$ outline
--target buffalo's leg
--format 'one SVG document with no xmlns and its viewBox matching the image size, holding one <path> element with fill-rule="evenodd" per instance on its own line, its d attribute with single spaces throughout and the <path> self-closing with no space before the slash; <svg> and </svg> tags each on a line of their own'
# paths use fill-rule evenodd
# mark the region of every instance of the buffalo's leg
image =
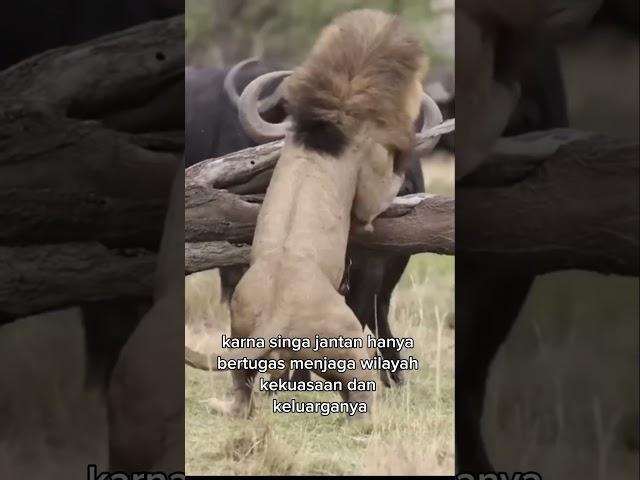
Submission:
<svg viewBox="0 0 640 480">
<path fill-rule="evenodd" d="M 410 257 L 404 256 L 398 256 L 386 257 L 379 254 L 369 253 L 370 259 L 364 259 L 364 252 L 356 252 L 354 256 L 353 266 L 350 275 L 351 284 L 347 302 L 363 326 L 367 326 L 378 338 L 390 339 L 394 337 L 389 324 L 389 310 L 392 293 L 399 281 L 408 263 Z M 381 379 L 387 387 L 391 386 L 388 376 L 394 382 L 399 385 L 404 383 L 404 376 L 401 370 L 393 373 L 387 372 L 381 372 Z M 380 352 L 383 358 L 391 360 L 400 360 L 400 354 L 395 348 L 381 348 Z"/>
<path fill-rule="evenodd" d="M 221 300 L 225 303 L 229 303 L 235 289 L 240 280 L 249 267 L 245 265 L 239 265 L 233 266 L 219 268 L 219 272 L 221 284 Z"/>
<path fill-rule="evenodd" d="M 381 288 L 385 272 L 386 258 L 378 253 L 355 250 L 348 253 L 352 261 L 349 276 L 349 289 L 346 296 L 346 303 L 359 321 L 363 329 L 367 326 L 377 338 L 379 332 L 376 323 L 376 298 Z M 391 383 L 386 371 L 379 371 L 380 378 L 385 386 L 390 387 Z"/>
<path fill-rule="evenodd" d="M 291 380 L 294 381 L 309 381 L 310 379 L 310 373 L 312 373 L 308 370 L 295 370 L 291 376 Z"/>
<path fill-rule="evenodd" d="M 393 291 L 398 283 L 409 261 L 409 257 L 390 257 L 387 262 L 382 281 L 381 287 L 376 299 L 376 311 L 371 321 L 374 325 L 369 325 L 370 329 L 377 333 L 377 337 L 385 339 L 390 339 L 394 338 L 389 322 L 389 311 L 391 298 Z M 394 348 L 385 348 L 380 349 L 383 358 L 391 360 L 400 360 L 400 353 Z M 387 372 L 395 384 L 400 385 L 404 384 L 405 380 L 403 372 L 399 370 L 395 372 Z"/>
<path fill-rule="evenodd" d="M 372 331 L 375 332 L 375 324 L 373 319 L 375 308 L 375 299 L 382 286 L 386 264 L 386 257 L 378 253 L 359 249 L 348 252 L 352 261 L 349 273 L 349 289 L 345 299 L 347 304 L 360 322 L 363 328 L 368 325 Z"/>
<path fill-rule="evenodd" d="M 488 458 L 481 432 L 481 422 L 487 379 L 491 364 L 497 352 L 507 337 L 524 303 L 534 278 L 527 276 L 495 275 L 465 269 L 458 267 L 456 271 L 456 440 L 456 464 L 459 472 L 491 472 L 493 468 Z"/>
<path fill-rule="evenodd" d="M 87 367 L 86 378 L 87 387 L 97 387 L 105 390 L 109 383 L 113 369 L 118 359 L 120 352 L 140 321 L 145 312 L 151 305 L 151 298 L 127 298 L 84 303 L 81 308 L 84 329 Z"/>
</svg>

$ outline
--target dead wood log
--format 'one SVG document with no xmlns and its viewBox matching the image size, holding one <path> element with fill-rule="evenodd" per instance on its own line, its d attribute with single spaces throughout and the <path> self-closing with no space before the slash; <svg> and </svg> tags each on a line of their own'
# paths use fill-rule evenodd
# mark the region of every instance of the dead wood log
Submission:
<svg viewBox="0 0 640 480">
<path fill-rule="evenodd" d="M 249 250 L 261 201 L 261 196 L 266 190 L 270 176 L 277 161 L 283 142 L 277 141 L 229 154 L 220 158 L 203 161 L 188 168 L 185 177 L 185 274 L 212 268 L 247 263 Z M 375 231 L 370 233 L 356 227 L 352 230 L 352 242 L 363 247 L 384 250 L 389 253 L 408 254 L 427 251 L 445 254 L 454 254 L 454 199 L 425 194 L 418 194 L 396 199 L 393 205 L 374 223 Z M 420 221 L 424 214 L 431 220 L 427 223 Z"/>
<path fill-rule="evenodd" d="M 185 244 L 185 274 L 189 274 L 220 267 L 226 267 L 236 265 L 249 264 L 250 245 L 244 244 L 235 244 L 224 241 L 212 241 L 210 242 L 194 242 Z"/>
<path fill-rule="evenodd" d="M 260 206 L 256 196 L 242 196 L 200 185 L 187 188 L 185 204 L 185 273 L 191 273 L 212 268 L 247 263 L 249 251 L 246 244 L 251 243 Z M 427 251 L 435 253 L 454 254 L 454 199 L 427 194 L 416 194 L 397 198 L 392 206 L 374 222 L 374 232 L 370 233 L 354 226 L 350 239 L 354 244 L 367 248 L 382 250 L 389 253 L 409 254 Z M 430 222 L 421 222 L 425 215 Z"/>
<path fill-rule="evenodd" d="M 568 269 L 581 269 L 603 273 L 635 276 L 639 275 L 639 188 L 640 168 L 638 144 L 597 134 L 565 129 L 546 132 L 536 132 L 500 142 L 486 165 L 474 175 L 475 188 L 457 188 L 458 208 L 456 214 L 459 238 L 456 247 L 457 255 L 479 266 L 539 274 Z"/>
<path fill-rule="evenodd" d="M 220 158 L 203 161 L 188 168 L 185 175 L 185 270 L 189 274 L 204 269 L 246 262 L 246 249 L 236 244 L 249 244 L 252 239 L 261 199 L 254 194 L 265 192 L 272 172 L 284 141 L 276 141 L 230 154 Z M 415 195 L 396 200 L 393 206 L 376 221 L 374 233 L 370 233 L 354 228 L 352 239 L 354 244 L 395 253 L 409 254 L 427 251 L 445 254 L 454 254 L 454 200 L 431 195 Z M 418 221 L 423 214 L 432 220 L 428 223 Z M 250 194 L 240 196 L 234 193 Z"/>
<path fill-rule="evenodd" d="M 482 266 L 538 273 L 574 268 L 626 275 L 638 275 L 638 145 L 590 133 L 566 129 L 560 129 L 504 139 L 498 143 L 492 156 L 472 177 L 460 183 L 455 192 L 461 208 L 454 214 L 454 200 L 427 195 L 409 207 L 396 205 L 374 222 L 374 233 L 353 230 L 351 240 L 354 244 L 391 253 L 435 252 L 452 255 L 454 251 L 454 215 L 464 230 L 459 237 L 465 240 L 455 247 L 456 254 Z M 233 191 L 260 193 L 244 187 L 257 175 L 265 175 L 275 164 L 281 141 L 214 159 L 207 160 L 187 170 L 185 180 L 185 210 L 186 273 L 247 260 L 244 244 L 250 243 L 259 208 L 257 195 L 234 195 Z"/>
<path fill-rule="evenodd" d="M 152 290 L 155 257 L 153 253 L 143 250 L 111 250 L 98 243 L 69 243 L 67 244 L 44 245 L 21 247 L 0 247 L 0 318 L 16 318 L 91 301 L 122 297 L 148 296 Z"/>
<path fill-rule="evenodd" d="M 365 248 L 383 251 L 387 253 L 410 254 L 428 251 L 434 253 L 454 255 L 454 199 L 429 195 L 413 195 L 397 198 L 393 206 L 374 222 L 375 230 L 371 233 L 355 227 L 351 233 L 351 243 Z M 218 192 L 221 202 L 208 204 L 211 212 L 226 212 L 227 214 L 252 216 L 254 220 L 237 224 L 233 222 L 218 223 L 215 235 L 210 235 L 213 230 L 205 230 L 206 224 L 204 220 L 197 227 L 204 238 L 234 238 L 230 241 L 224 240 L 194 241 L 185 243 L 185 274 L 221 267 L 243 264 L 248 264 L 252 237 L 259 206 L 246 202 L 230 194 Z M 428 225 L 421 221 L 424 214 L 425 209 L 430 220 Z M 236 203 L 236 209 L 231 210 L 222 206 Z"/>
<path fill-rule="evenodd" d="M 112 247 L 143 247 L 156 249 L 161 233 L 166 210 L 166 200 L 162 199 L 148 201 L 107 197 L 86 193 L 49 190 L 20 189 L 16 190 L 0 191 L 0 245 L 31 245 L 45 242 L 49 244 L 71 242 L 98 241 Z"/>
<path fill-rule="evenodd" d="M 149 23 L 91 41 L 82 45 L 51 50 L 22 62 L 0 73 L 0 190 L 32 188 L 87 192 L 115 197 L 158 198 L 167 196 L 171 176 L 183 148 L 183 118 L 184 21 L 182 16 L 167 20 Z"/>
<path fill-rule="evenodd" d="M 171 181 L 177 168 L 181 168 L 184 145 L 184 16 L 148 23 L 90 41 L 84 44 L 47 51 L 0 72 L 0 260 L 0 319 L 10 320 L 22 316 L 94 300 L 151 296 L 156 254 L 165 216 Z"/>
</svg>

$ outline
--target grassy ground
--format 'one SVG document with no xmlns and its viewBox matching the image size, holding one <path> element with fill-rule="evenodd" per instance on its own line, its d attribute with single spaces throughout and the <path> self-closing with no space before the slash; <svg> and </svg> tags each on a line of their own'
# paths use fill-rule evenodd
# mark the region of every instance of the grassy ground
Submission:
<svg viewBox="0 0 640 480">
<path fill-rule="evenodd" d="M 538 470 L 545 480 L 576 478 L 597 480 L 638 478 L 639 385 L 638 370 L 639 333 L 638 328 L 638 280 L 571 271 L 552 274 L 538 278 L 524 309 L 508 340 L 496 358 L 490 377 L 483 428 L 489 452 L 497 469 L 509 471 Z"/>
<path fill-rule="evenodd" d="M 453 429 L 454 425 L 454 332 L 448 325 L 453 312 L 454 258 L 423 254 L 413 256 L 393 296 L 390 321 L 396 336 L 412 336 L 415 340 L 415 349 L 403 353 L 419 358 L 420 370 L 408 373 L 408 385 L 395 389 L 379 388 L 373 432 L 366 434 L 344 420 L 344 415 L 286 415 L 272 413 L 271 397 L 257 392 L 257 417 L 250 420 L 230 419 L 208 413 L 205 401 L 212 397 L 220 398 L 228 395 L 231 381 L 228 373 L 208 373 L 185 368 L 186 386 L 186 470 L 188 474 L 408 474 L 452 474 L 454 467 Z M 228 313 L 211 294 L 219 289 L 217 274 L 205 272 L 188 278 L 186 343 L 206 352 L 210 336 L 225 328 L 228 321 Z M 441 160 L 425 168 L 431 180 L 428 190 L 451 194 L 452 163 Z M 295 397 L 301 401 L 335 401 L 339 397 L 335 393 L 300 394 Z M 277 399 L 286 400 L 286 395 L 278 394 Z"/>
<path fill-rule="evenodd" d="M 100 472 L 108 467 L 107 411 L 104 399 L 84 388 L 85 368 L 84 353 L 84 338 L 78 310 L 72 308 L 26 318 L 0 328 L 0 449 L 0 479 L 87 479 L 87 464 L 96 464 Z"/>
<path fill-rule="evenodd" d="M 580 478 L 592 480 L 637 479 L 639 473 L 638 406 L 639 314 L 638 279 L 626 279 L 581 272 L 561 272 L 539 277 L 512 332 L 492 365 L 483 421 L 483 431 L 489 453 L 498 471 L 539 471 L 545 480 Z M 231 382 L 226 374 L 212 374 L 186 369 L 186 468 L 188 473 L 266 473 L 310 474 L 369 473 L 380 474 L 451 473 L 453 466 L 453 363 L 454 335 L 448 326 L 453 313 L 454 264 L 452 258 L 422 255 L 414 256 L 393 297 L 392 323 L 398 335 L 412 334 L 417 340 L 416 352 L 421 362 L 421 370 L 409 376 L 409 384 L 403 389 L 382 389 L 377 429 L 369 436 L 353 430 L 338 417 L 272 415 L 268 398 L 260 397 L 257 419 L 250 421 L 230 420 L 207 414 L 204 402 L 211 397 L 226 397 Z M 209 318 L 209 330 L 226 321 L 227 312 L 210 295 L 208 302 L 188 302 L 194 307 L 187 316 L 195 321 L 188 327 L 187 342 L 205 351 L 207 339 L 196 328 L 202 319 Z M 445 159 L 435 159 L 424 166 L 428 191 L 450 194 L 454 171 Z M 193 278 L 188 294 L 202 298 L 203 288 L 210 292 L 213 278 Z"/>
</svg>

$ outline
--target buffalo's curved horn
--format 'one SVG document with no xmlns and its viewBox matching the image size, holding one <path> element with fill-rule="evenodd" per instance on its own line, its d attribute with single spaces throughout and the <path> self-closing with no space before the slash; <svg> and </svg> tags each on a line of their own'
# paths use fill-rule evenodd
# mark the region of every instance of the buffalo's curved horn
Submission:
<svg viewBox="0 0 640 480">
<path fill-rule="evenodd" d="M 224 79 L 223 86 L 225 92 L 232 104 L 238 107 L 240 98 L 240 96 L 236 88 L 236 77 L 241 70 L 247 66 L 260 61 L 260 57 L 251 57 L 236 64 L 229 70 Z M 265 98 L 259 100 L 258 107 L 260 112 L 265 112 L 273 108 L 282 100 L 283 95 L 281 83 L 272 94 Z"/>
<path fill-rule="evenodd" d="M 269 82 L 275 79 L 288 77 L 293 71 L 277 71 L 264 74 L 253 80 L 244 90 L 240 97 L 238 106 L 240 123 L 247 134 L 255 141 L 259 143 L 263 143 L 279 139 L 284 137 L 287 129 L 290 124 L 289 120 L 279 123 L 269 123 L 262 118 L 258 107 L 258 99 L 261 92 Z"/>
<path fill-rule="evenodd" d="M 439 140 L 441 134 L 433 135 L 432 130 L 443 122 L 443 116 L 436 102 L 428 94 L 423 92 L 422 103 L 422 110 L 423 120 L 421 129 L 416 138 L 416 144 L 415 153 L 419 155 L 423 155 L 431 152 Z"/>
</svg>

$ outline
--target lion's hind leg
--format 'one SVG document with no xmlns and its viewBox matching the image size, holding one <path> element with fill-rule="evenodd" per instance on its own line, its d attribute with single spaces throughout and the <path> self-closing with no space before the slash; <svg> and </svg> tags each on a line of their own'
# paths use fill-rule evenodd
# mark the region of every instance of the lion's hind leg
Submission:
<svg viewBox="0 0 640 480">
<path fill-rule="evenodd" d="M 335 339 L 341 336 L 360 340 L 363 346 L 355 348 L 345 348 L 329 347 L 302 350 L 296 354 L 296 358 L 317 360 L 328 359 L 337 359 L 351 360 L 356 369 L 341 372 L 337 370 L 329 370 L 325 372 L 314 370 L 316 374 L 328 381 L 340 381 L 343 389 L 339 392 L 344 402 L 366 405 L 366 412 L 357 411 L 348 418 L 356 420 L 368 420 L 373 409 L 374 396 L 377 385 L 377 372 L 364 368 L 362 362 L 366 362 L 372 358 L 372 352 L 367 347 L 367 341 L 366 334 L 357 318 L 345 303 L 342 297 L 335 292 L 331 301 L 327 301 L 324 307 L 318 310 L 313 321 L 296 322 L 292 327 L 292 336 L 313 338 L 317 335 L 324 339 Z M 348 383 L 353 380 L 360 385 L 373 385 L 375 390 L 348 390 Z"/>
</svg>

